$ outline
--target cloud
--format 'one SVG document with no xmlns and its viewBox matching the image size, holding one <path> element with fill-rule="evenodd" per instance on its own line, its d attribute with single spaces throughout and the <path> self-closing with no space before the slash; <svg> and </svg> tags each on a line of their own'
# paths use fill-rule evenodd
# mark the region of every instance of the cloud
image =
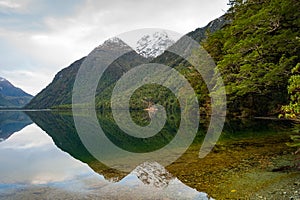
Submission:
<svg viewBox="0 0 300 200">
<path fill-rule="evenodd" d="M 25 70 L 19 69 L 21 70 L 0 70 L 0 73 L 2 77 L 4 77 L 10 81 L 13 85 L 22 89 L 26 92 L 34 95 L 40 92 L 41 88 L 44 88 L 48 83 L 49 85 L 49 78 L 52 79 L 55 74 L 55 72 L 44 71 L 40 70 L 34 71 L 30 70 Z"/>
<path fill-rule="evenodd" d="M 17 2 L 5 1 L 1 0 L 3 1 L 0 1 L 0 7 L 3 8 L 8 8 L 13 9 L 21 7 L 22 6 L 18 3 Z"/>
<path fill-rule="evenodd" d="M 0 59 L 5 61 L 0 68 L 0 76 L 9 75 L 15 83 L 23 83 L 20 87 L 29 89 L 28 92 L 35 94 L 47 85 L 53 78 L 54 74 L 74 61 L 86 55 L 105 40 L 120 33 L 136 29 L 145 28 L 160 28 L 172 30 L 184 34 L 197 28 L 205 25 L 210 21 L 222 15 L 226 9 L 227 0 L 194 0 L 188 1 L 174 0 L 154 1 L 144 0 L 113 0 L 109 1 L 97 0 L 78 0 L 74 1 L 70 0 L 63 1 L 55 0 L 40 0 L 6 1 L 0 0 L 0 42 L 4 41 L 5 45 L 0 47 L 0 51 L 5 53 L 0 55 Z M 36 85 L 28 86 L 29 82 L 21 76 L 17 77 L 18 72 L 25 71 L 37 74 L 42 77 L 41 79 L 32 74 L 30 78 L 37 78 Z M 8 13 L 4 11 L 4 7 L 10 8 Z M 17 75 L 7 73 L 10 69 Z"/>
</svg>

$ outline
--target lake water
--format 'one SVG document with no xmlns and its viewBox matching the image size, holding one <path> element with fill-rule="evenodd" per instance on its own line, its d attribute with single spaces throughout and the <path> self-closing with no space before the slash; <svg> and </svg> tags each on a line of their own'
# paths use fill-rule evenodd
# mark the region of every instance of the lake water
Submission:
<svg viewBox="0 0 300 200">
<path fill-rule="evenodd" d="M 112 162 L 104 163 L 95 158 L 83 144 L 76 130 L 71 113 L 43 112 L 33 112 L 1 111 L 0 116 L 0 199 L 111 199 L 209 199 L 209 195 L 215 196 L 217 182 L 224 179 L 223 174 L 218 170 L 228 168 L 229 164 L 233 168 L 246 159 L 252 157 L 246 151 L 270 152 L 274 141 L 279 144 L 277 148 L 272 148 L 273 153 L 285 151 L 284 144 L 288 139 L 293 130 L 293 125 L 289 122 L 262 120 L 254 121 L 234 121 L 226 122 L 223 133 L 218 143 L 207 158 L 201 159 L 198 156 L 200 146 L 205 134 L 206 120 L 201 121 L 199 131 L 192 145 L 182 155 L 169 165 L 162 166 L 160 161 L 153 159 L 139 163 L 135 159 L 121 158 L 132 165 L 129 171 L 123 171 L 109 165 L 119 159 L 118 155 L 108 155 Z M 180 119 L 174 117 L 164 130 L 157 137 L 150 140 L 135 140 L 122 134 L 112 119 L 110 114 L 98 113 L 98 121 L 106 135 L 113 143 L 123 149 L 137 154 L 152 151 L 156 148 L 161 148 L 172 140 Z M 142 126 L 150 122 L 146 114 L 142 112 L 133 114 L 134 121 Z M 232 156 L 236 156 L 234 160 L 230 160 Z M 217 176 L 214 180 L 214 170 Z M 257 146 L 250 145 L 249 141 Z M 243 150 L 247 149 L 243 154 Z"/>
</svg>

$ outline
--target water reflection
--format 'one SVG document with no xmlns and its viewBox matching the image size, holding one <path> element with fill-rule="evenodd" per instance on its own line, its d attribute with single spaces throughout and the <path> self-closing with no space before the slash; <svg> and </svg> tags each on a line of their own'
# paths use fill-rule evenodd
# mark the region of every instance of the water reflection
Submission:
<svg viewBox="0 0 300 200">
<path fill-rule="evenodd" d="M 76 159 L 88 164 L 94 171 L 100 174 L 104 175 L 105 178 L 109 180 L 119 180 L 127 174 L 110 168 L 101 163 L 90 154 L 82 143 L 77 133 L 71 113 L 64 113 L 40 112 L 27 112 L 27 113 L 35 123 L 49 135 L 52 139 L 57 147 L 66 152 Z"/>
<path fill-rule="evenodd" d="M 31 119 L 24 113 L 23 112 L 13 111 L 0 111 L 0 142 L 5 140 L 11 136 L 14 133 L 21 130 L 28 125 L 32 123 Z"/>
<path fill-rule="evenodd" d="M 178 160 L 165 168 L 158 162 L 150 162 L 138 163 L 130 173 L 125 173 L 109 167 L 95 159 L 83 145 L 76 131 L 71 113 L 27 112 L 35 124 L 30 125 L 12 135 L 6 140 L 0 143 L 0 199 L 7 199 L 8 195 L 12 199 L 22 199 L 26 196 L 30 199 L 56 195 L 58 199 L 85 199 L 97 198 L 130 199 L 137 198 L 160 199 L 164 198 L 173 199 L 207 199 L 206 194 L 197 191 L 204 191 L 217 196 L 218 184 L 228 181 L 225 174 L 232 169 L 237 169 L 250 164 L 245 162 L 257 159 L 261 155 L 277 154 L 285 151 L 285 143 L 288 138 L 289 131 L 293 124 L 284 121 L 248 120 L 228 120 L 220 140 L 207 159 L 199 159 L 198 154 L 205 132 L 205 127 L 209 120 L 202 119 L 201 127 L 193 144 Z M 115 144 L 135 152 L 149 151 L 150 145 L 163 145 L 168 143 L 173 137 L 180 119 L 170 113 L 170 124 L 166 124 L 164 129 L 159 139 L 150 141 L 144 140 L 142 145 L 123 135 L 115 124 L 111 115 L 103 112 L 98 117 L 99 122 L 105 131 L 108 138 L 113 140 Z M 141 125 L 147 125 L 149 118 L 146 112 L 132 112 L 133 121 Z M 9 120 L 3 117 L 0 126 Z"/>
<path fill-rule="evenodd" d="M 107 180 L 119 180 L 126 176 L 124 172 L 111 168 L 100 162 L 95 158 L 89 152 L 82 143 L 80 138 L 77 133 L 73 120 L 72 113 L 67 112 L 63 113 L 51 112 L 27 112 L 27 113 L 35 123 L 45 131 L 53 140 L 57 147 L 68 153 L 73 157 L 87 164 L 96 172 L 103 175 Z M 176 133 L 178 125 L 180 121 L 176 114 L 169 113 L 169 118 L 163 129 L 154 137 L 138 139 L 132 137 L 122 132 L 114 121 L 111 113 L 104 112 L 106 113 L 98 113 L 98 120 L 107 138 L 119 147 L 134 152 L 145 152 L 153 150 L 153 146 L 155 147 L 165 145 L 173 138 Z M 294 126 L 291 122 L 267 120 L 231 119 L 227 119 L 225 124 L 223 133 L 221 136 L 220 141 L 225 140 L 253 138 L 258 138 L 276 134 L 289 129 Z M 194 141 L 194 145 L 201 146 L 205 134 L 205 128 L 210 121 L 204 118 L 201 122 L 199 131 Z M 151 120 L 147 117 L 147 112 L 132 112 L 131 114 L 136 124 L 145 125 Z M 112 153 L 107 156 L 113 163 L 119 156 Z M 138 161 L 132 161 L 133 168 L 144 162 L 133 164 Z M 91 119 L 87 116 L 81 116 L 86 119 L 87 122 Z M 195 154 L 195 159 L 197 159 L 197 154 Z M 126 157 L 121 159 L 131 159 Z M 159 161 L 154 159 L 153 161 L 157 161 L 161 164 Z"/>
<path fill-rule="evenodd" d="M 86 176 L 94 174 L 94 173 L 88 166 L 83 164 L 57 148 L 50 137 L 34 124 L 33 124 L 14 134 L 0 145 L 0 158 L 1 162 L 0 169 L 0 184 L 46 184 L 65 181 L 75 179 L 81 176 Z"/>
<path fill-rule="evenodd" d="M 52 138 L 57 146 L 62 150 L 67 152 L 75 158 L 80 160 L 86 163 L 98 173 L 103 175 L 108 179 L 118 180 L 126 175 L 123 171 L 119 171 L 106 166 L 93 157 L 81 142 L 81 138 L 77 134 L 71 113 L 63 113 L 39 112 L 29 112 L 28 114 L 36 124 L 48 133 Z M 136 138 L 123 133 L 115 123 L 110 113 L 99 113 L 98 118 L 100 124 L 107 138 L 118 147 L 125 149 L 128 151 L 139 152 L 147 152 L 164 145 L 168 144 L 172 139 L 176 133 L 176 126 L 179 120 L 174 116 L 167 122 L 162 130 L 155 136 L 148 138 Z M 131 171 L 140 164 L 148 160 L 142 157 L 141 159 L 132 158 L 127 156 L 125 157 L 119 154 L 112 152 L 106 152 L 104 148 L 102 157 L 105 157 L 107 163 L 112 163 L 115 165 L 120 165 L 126 162 L 126 167 Z M 169 159 L 172 159 L 172 155 L 177 155 L 177 149 L 174 149 L 172 153 L 168 153 L 169 157 L 162 158 L 162 162 L 155 156 L 152 161 L 156 161 L 161 164 Z M 91 123 L 92 119 L 87 116 L 81 116 L 85 119 L 86 123 Z M 136 114 L 135 120 L 139 119 L 139 116 L 146 114 L 141 111 L 141 115 Z M 91 132 L 85 133 L 90 137 L 94 136 Z M 95 133 L 95 137 L 99 138 L 99 134 Z M 180 143 L 176 146 L 180 147 Z M 93 142 L 94 138 L 91 139 Z"/>
<path fill-rule="evenodd" d="M 94 158 L 86 149 L 80 140 L 75 128 L 72 116 L 68 113 L 34 112 L 27 113 L 37 125 L 48 134 L 43 133 L 34 125 L 33 125 L 22 131 L 22 136 L 16 133 L 17 140 L 13 138 L 10 143 L 2 146 L 3 150 L 9 147 L 15 151 L 26 143 L 31 152 L 32 166 L 25 168 L 15 175 L 16 180 L 9 183 L 13 183 L 22 180 L 26 184 L 49 184 L 65 188 L 76 188 L 80 188 L 81 192 L 103 198 L 109 198 L 124 199 L 149 197 L 149 199 L 155 199 L 165 197 L 171 199 L 208 199 L 206 194 L 189 187 L 176 178 L 171 175 L 164 167 L 157 163 L 140 163 L 131 173 L 125 173 L 108 167 Z M 108 127 L 112 128 L 111 122 L 107 116 L 102 115 L 99 119 L 102 123 L 106 123 Z M 29 158 L 25 150 L 23 155 L 17 153 L 12 157 L 18 157 Z M 18 166 L 27 161 L 21 159 Z M 27 174 L 25 177 L 20 174 Z M 85 162 L 87 165 L 80 163 Z"/>
</svg>

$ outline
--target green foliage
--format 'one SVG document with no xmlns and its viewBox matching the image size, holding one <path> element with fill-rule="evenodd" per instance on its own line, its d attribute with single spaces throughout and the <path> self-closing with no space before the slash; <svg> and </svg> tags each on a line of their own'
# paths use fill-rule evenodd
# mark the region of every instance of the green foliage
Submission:
<svg viewBox="0 0 300 200">
<path fill-rule="evenodd" d="M 249 110 L 254 113 L 246 113 L 248 114 L 263 115 L 274 112 L 278 109 L 278 105 L 285 103 L 287 98 L 286 86 L 290 75 L 291 69 L 299 61 L 300 49 L 299 33 L 300 22 L 299 1 L 291 0 L 286 0 L 282 1 L 276 0 L 247 0 L 249 1 L 234 3 L 232 10 L 226 16 L 231 19 L 231 24 L 211 36 L 204 42 L 204 46 L 207 50 L 218 63 L 218 68 L 223 77 L 225 83 L 228 96 L 228 104 L 231 113 L 241 113 L 242 111 Z"/>
<path fill-rule="evenodd" d="M 291 102 L 289 106 L 284 107 L 287 113 L 291 113 L 290 117 L 295 117 L 291 115 L 300 110 L 297 102 L 299 97 L 296 91 L 299 81 L 298 75 L 291 76 L 291 70 L 300 60 L 300 14 L 299 10 L 300 4 L 299 0 L 232 0 L 230 9 L 226 15 L 212 22 L 207 26 L 186 34 L 201 43 L 218 65 L 215 71 L 221 74 L 226 87 L 228 114 L 244 116 L 276 114 L 280 112 L 281 106 L 287 104 L 290 95 Z M 76 62 L 58 74 L 49 86 L 32 100 L 27 108 L 48 108 L 53 107 L 66 109 L 70 108 L 73 83 L 82 60 Z M 140 64 L 149 62 L 136 55 L 128 55 L 113 63 L 104 74 L 99 82 L 95 101 L 97 109 L 110 109 L 111 94 L 117 80 L 130 69 Z M 186 78 L 194 89 L 200 103 L 201 110 L 209 111 L 210 98 L 207 87 L 201 76 L 193 66 L 181 57 L 170 52 L 166 52 L 150 62 L 163 64 L 174 68 Z M 143 98 L 148 98 L 154 103 L 161 99 L 164 105 L 170 105 L 175 102 L 167 92 L 162 87 L 158 90 L 157 86 L 151 85 L 139 89 L 131 99 L 131 109 L 137 109 L 144 108 Z M 220 82 L 215 77 L 211 76 L 211 83 L 209 83 L 212 88 Z M 195 51 L 192 57 L 196 60 L 201 60 L 201 53 Z M 210 74 L 215 74 L 209 69 L 203 73 Z"/>
<path fill-rule="evenodd" d="M 25 108 L 32 108 L 36 109 L 49 108 L 66 110 L 72 108 L 71 104 L 72 98 L 72 91 L 77 72 L 80 66 L 86 58 L 82 58 L 61 71 L 55 76 L 54 80 L 29 103 Z M 149 63 L 149 60 L 140 56 L 134 52 L 126 54 L 112 63 L 104 73 L 100 80 L 97 88 L 95 104 L 98 109 L 110 109 L 111 95 L 117 80 L 125 73 L 137 65 L 145 63 Z M 181 73 L 185 75 L 195 90 L 199 98 L 199 102 L 205 104 L 208 96 L 206 87 L 201 80 L 201 76 L 192 68 L 190 64 L 181 57 L 170 52 L 167 51 L 150 62 L 155 63 L 160 63 L 176 69 Z M 175 102 L 171 97 L 164 89 L 157 90 L 157 86 L 146 86 L 137 91 L 131 102 L 131 109 L 141 109 L 141 107 L 145 108 L 142 101 L 145 97 L 143 94 L 151 96 L 153 102 L 157 102 L 159 99 L 164 101 L 163 105 L 167 105 L 168 109 Z M 187 34 L 190 37 L 199 42 L 206 37 L 206 32 L 208 31 L 212 33 L 221 28 L 225 22 L 222 16 L 221 18 L 214 20 L 205 27 L 197 29 Z M 155 92 L 156 97 L 152 96 Z"/>
<path fill-rule="evenodd" d="M 280 114 L 279 117 L 283 117 L 287 118 L 294 119 L 300 118 L 300 63 L 298 63 L 292 70 L 292 74 L 289 80 L 288 93 L 290 96 L 290 103 L 287 105 L 281 107 L 283 113 Z"/>
<path fill-rule="evenodd" d="M 72 97 L 72 92 L 77 73 L 81 65 L 84 61 L 86 57 L 74 62 L 68 67 L 62 70 L 57 74 L 52 82 L 43 90 L 35 97 L 32 100 L 26 107 L 27 108 L 42 109 L 46 108 L 63 109 L 71 109 Z M 112 90 L 115 83 L 123 74 L 128 71 L 135 66 L 146 62 L 146 59 L 133 52 L 129 52 L 116 60 L 110 65 L 103 75 L 99 82 L 96 93 L 96 105 L 99 109 L 103 107 L 108 108 L 110 105 L 109 101 Z"/>
<path fill-rule="evenodd" d="M 293 147 L 300 147 L 300 135 L 293 135 L 292 134 L 291 139 L 293 142 L 291 143 L 287 143 L 288 146 Z"/>
</svg>

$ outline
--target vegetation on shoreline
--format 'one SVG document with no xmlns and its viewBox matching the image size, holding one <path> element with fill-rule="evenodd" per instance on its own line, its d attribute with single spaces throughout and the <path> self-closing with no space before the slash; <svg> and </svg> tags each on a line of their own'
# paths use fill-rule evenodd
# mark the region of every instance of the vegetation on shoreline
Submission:
<svg viewBox="0 0 300 200">
<path fill-rule="evenodd" d="M 295 112 L 299 112 L 298 83 L 298 71 L 300 60 L 300 13 L 298 9 L 300 5 L 299 1 L 293 0 L 250 0 L 246 1 L 236 0 L 230 2 L 232 6 L 224 16 L 212 22 L 206 27 L 187 34 L 198 41 L 208 52 L 217 64 L 216 68 L 221 74 L 226 87 L 227 97 L 227 115 L 247 117 L 252 116 L 277 116 L 284 108 L 288 117 L 293 117 Z M 60 72 L 49 86 L 36 97 L 32 101 L 26 108 L 40 108 L 71 109 L 71 99 L 72 89 L 78 68 L 85 58 L 83 58 Z M 96 97 L 96 109 L 110 109 L 110 97 L 116 81 L 124 73 L 136 65 L 149 61 L 141 58 L 133 52 L 122 58 L 117 60 L 110 69 L 106 71 L 99 82 Z M 202 113 L 209 114 L 210 98 L 207 88 L 202 79 L 200 74 L 196 72 L 192 65 L 178 56 L 167 51 L 150 62 L 163 64 L 172 67 L 185 76 L 196 92 Z M 152 102 L 165 101 L 161 104 L 169 109 L 176 100 L 163 87 L 158 89 L 156 85 L 148 85 L 139 89 L 130 100 L 132 109 L 142 109 L 146 107 L 145 98 Z M 210 84 L 215 84 L 213 76 Z M 289 98 L 292 102 L 287 106 L 281 107 L 288 104 Z M 196 51 L 194 56 L 198 56 Z"/>
<path fill-rule="evenodd" d="M 223 78 L 226 88 L 228 102 L 227 102 L 229 114 L 245 116 L 254 115 L 259 116 L 272 115 L 280 112 L 281 105 L 285 105 L 288 101 L 287 89 L 288 81 L 291 75 L 291 70 L 300 60 L 300 22 L 299 1 L 291 0 L 254 0 L 242 1 L 238 0 L 236 1 L 231 1 L 233 5 L 225 16 L 232 22 L 219 31 L 209 36 L 207 40 L 202 43 L 204 47 L 217 62 L 217 67 Z"/>
</svg>

